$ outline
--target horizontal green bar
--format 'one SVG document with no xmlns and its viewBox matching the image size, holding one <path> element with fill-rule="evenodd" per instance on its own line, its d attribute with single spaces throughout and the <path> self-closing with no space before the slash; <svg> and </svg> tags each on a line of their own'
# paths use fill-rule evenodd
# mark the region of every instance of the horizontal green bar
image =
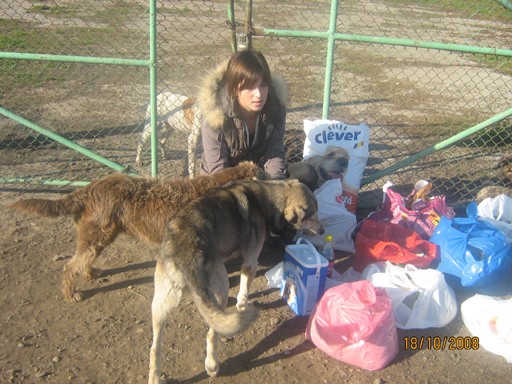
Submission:
<svg viewBox="0 0 512 384">
<path fill-rule="evenodd" d="M 441 150 L 454 144 L 457 142 L 462 140 L 489 126 L 498 122 L 512 115 L 512 107 L 506 111 L 494 116 L 493 117 L 463 131 L 449 138 L 423 150 L 403 160 L 398 162 L 387 168 L 372 174 L 362 180 L 360 185 L 364 185 L 377 180 L 392 173 L 401 168 L 411 164 L 427 156 L 436 151 Z"/>
<path fill-rule="evenodd" d="M 30 184 L 50 186 L 69 187 L 83 187 L 89 184 L 89 182 L 83 181 L 76 181 L 60 180 L 56 179 L 52 180 L 42 180 L 22 178 L 0 178 L 0 184 Z"/>
<path fill-rule="evenodd" d="M 335 33 L 333 38 L 337 40 L 361 42 L 366 43 L 403 46 L 419 48 L 442 50 L 462 52 L 473 53 L 498 55 L 503 56 L 512 56 L 512 50 L 505 49 L 471 46 L 467 45 L 453 44 L 407 39 L 383 37 L 377 37 L 371 36 Z M 255 29 L 258 35 L 278 36 L 289 37 L 318 38 L 326 39 L 330 36 L 328 32 L 312 31 L 278 30 L 276 29 Z"/>
<path fill-rule="evenodd" d="M 97 161 L 119 172 L 126 172 L 127 168 L 103 157 L 92 151 L 81 146 L 70 140 L 36 124 L 4 108 L 0 106 L 0 113 L 7 117 L 12 119 L 21 124 L 41 134 L 50 138 L 63 145 Z"/>
<path fill-rule="evenodd" d="M 118 58 L 107 58 L 83 56 L 54 55 L 48 54 L 19 53 L 15 52 L 0 52 L 0 59 L 17 59 L 24 60 L 45 61 L 72 62 L 91 64 L 123 65 L 134 66 L 151 66 L 151 60 L 124 59 Z"/>
</svg>

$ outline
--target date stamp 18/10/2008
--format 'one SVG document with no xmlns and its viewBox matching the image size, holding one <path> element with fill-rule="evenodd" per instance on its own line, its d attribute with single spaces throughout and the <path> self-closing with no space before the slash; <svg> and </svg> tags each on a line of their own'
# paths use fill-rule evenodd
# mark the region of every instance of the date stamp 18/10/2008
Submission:
<svg viewBox="0 0 512 384">
<path fill-rule="evenodd" d="M 451 351 L 464 350 L 478 350 L 480 346 L 479 339 L 478 337 L 448 336 L 412 336 L 408 337 L 404 337 L 404 350 L 420 350 L 424 349 L 431 350 L 447 350 Z"/>
</svg>

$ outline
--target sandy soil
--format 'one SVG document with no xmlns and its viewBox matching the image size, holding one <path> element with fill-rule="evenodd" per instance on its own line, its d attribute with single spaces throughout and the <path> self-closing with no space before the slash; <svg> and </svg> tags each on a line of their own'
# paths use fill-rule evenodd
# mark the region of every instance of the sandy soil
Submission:
<svg viewBox="0 0 512 384">
<path fill-rule="evenodd" d="M 1 282 L 0 383 L 141 383 L 147 380 L 149 348 L 151 341 L 151 322 L 150 307 L 153 290 L 154 255 L 159 250 L 126 237 L 120 238 L 106 250 L 97 265 L 107 271 L 104 276 L 93 281 L 79 283 L 85 294 L 84 302 L 72 304 L 63 301 L 59 290 L 62 267 L 74 250 L 74 226 L 69 218 L 50 219 L 32 218 L 9 209 L 5 206 L 22 196 L 58 197 L 58 194 L 43 194 L 4 190 L 1 194 L 0 227 L 1 240 L 0 263 Z M 223 338 L 220 346 L 221 368 L 217 379 L 208 378 L 203 367 L 206 327 L 190 299 L 186 297 L 168 325 L 164 340 L 162 369 L 170 383 L 178 382 L 257 383 L 303 383 L 307 382 L 344 383 L 507 383 L 511 377 L 512 367 L 501 357 L 484 350 L 436 350 L 432 349 L 414 350 L 406 347 L 405 338 L 415 336 L 419 337 L 470 336 L 459 315 L 452 323 L 441 329 L 398 331 L 400 346 L 399 355 L 383 370 L 370 372 L 339 362 L 320 351 L 303 336 L 308 318 L 295 316 L 279 296 L 278 290 L 268 288 L 264 273 L 282 259 L 283 250 L 280 245 L 268 243 L 260 258 L 261 265 L 252 290 L 252 299 L 258 302 L 263 310 L 260 317 L 248 331 L 233 338 Z M 231 292 L 229 307 L 233 307 L 239 279 L 239 265 L 236 261 L 229 264 Z M 340 271 L 351 262 L 346 258 L 335 266 Z M 470 293 L 458 291 L 459 303 Z"/>
</svg>

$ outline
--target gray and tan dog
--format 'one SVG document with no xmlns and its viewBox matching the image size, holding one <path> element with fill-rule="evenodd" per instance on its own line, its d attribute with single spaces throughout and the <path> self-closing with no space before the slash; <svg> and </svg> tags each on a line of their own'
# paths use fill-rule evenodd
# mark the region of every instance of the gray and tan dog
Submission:
<svg viewBox="0 0 512 384">
<path fill-rule="evenodd" d="M 149 384 L 159 384 L 161 346 L 163 333 L 167 318 L 179 304 L 183 290 L 190 291 L 200 313 L 210 328 L 207 337 L 207 354 L 204 368 L 210 376 L 216 375 L 219 368 L 217 349 L 219 335 L 229 336 L 243 331 L 257 318 L 258 310 L 248 302 L 248 292 L 258 266 L 258 258 L 268 231 L 281 229 L 287 225 L 311 235 L 324 233 L 317 217 L 317 202 L 312 192 L 303 184 L 295 180 L 280 181 L 237 181 L 212 191 L 181 209 L 169 222 L 155 270 L 155 290 L 152 305 L 153 341 L 150 353 Z M 238 311 L 226 312 L 229 286 L 228 274 L 224 264 L 228 259 L 242 256 L 240 286 L 236 304 Z"/>
<path fill-rule="evenodd" d="M 44 199 L 23 199 L 16 202 L 11 207 L 39 216 L 53 217 L 72 215 L 76 224 L 77 235 L 75 255 L 64 266 L 62 289 L 65 300 L 75 302 L 82 300 L 82 294 L 76 290 L 77 277 L 82 276 L 89 280 L 101 275 L 101 270 L 92 267 L 95 260 L 109 244 L 111 244 L 120 233 L 127 233 L 144 242 L 159 244 L 162 240 L 166 224 L 177 209 L 210 190 L 235 180 L 248 179 L 268 179 L 268 174 L 251 162 L 242 162 L 238 166 L 226 169 L 211 175 L 202 175 L 192 179 L 146 178 L 129 176 L 125 174 L 112 174 L 92 182 L 87 186 L 56 200 Z"/>
</svg>

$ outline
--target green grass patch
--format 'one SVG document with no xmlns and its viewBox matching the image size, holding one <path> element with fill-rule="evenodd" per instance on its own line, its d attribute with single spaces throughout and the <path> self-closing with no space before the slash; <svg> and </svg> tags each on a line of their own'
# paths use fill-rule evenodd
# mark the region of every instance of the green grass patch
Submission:
<svg viewBox="0 0 512 384">
<path fill-rule="evenodd" d="M 79 14 L 80 10 L 79 8 L 68 5 L 56 5 L 40 4 L 36 4 L 31 7 L 27 9 L 27 13 L 39 13 L 53 16 L 61 18 L 67 16 L 73 17 Z"/>
<path fill-rule="evenodd" d="M 459 16 L 471 19 L 491 20 L 508 22 L 506 21 L 512 21 L 512 12 L 501 5 L 496 1 L 492 2 L 488 0 L 474 0 L 470 1 L 462 0 L 436 0 L 411 2 L 411 0 L 385 0 L 387 4 L 412 5 L 416 4 L 416 5 L 435 10 L 440 10 L 457 13 Z"/>
<path fill-rule="evenodd" d="M 132 31 L 124 30 L 119 31 L 112 27 L 70 27 L 48 28 L 40 29 L 26 23 L 14 22 L 7 23 L 5 28 L 0 28 L 0 51 L 11 52 L 28 52 L 32 53 L 75 54 L 80 51 L 87 55 L 90 51 L 90 47 L 98 47 L 98 50 L 107 45 L 111 48 L 118 46 L 121 54 L 126 54 L 126 47 L 130 47 L 130 43 L 134 38 L 134 34 Z M 142 38 L 145 38 L 147 31 L 141 31 Z"/>
<path fill-rule="evenodd" d="M 65 73 L 64 63 L 55 64 L 57 63 L 51 63 L 39 64 L 40 70 L 34 70 L 34 63 L 22 62 L 15 60 L 0 60 L 0 73 L 9 73 L 9 76 L 0 77 L 0 87 L 5 90 L 14 89 L 24 87 L 39 87 L 48 82 L 53 81 L 61 81 L 64 77 L 60 74 Z"/>
<path fill-rule="evenodd" d="M 475 54 L 473 59 L 500 72 L 507 75 L 512 75 L 512 57 L 499 56 L 495 55 L 487 55 Z"/>
<path fill-rule="evenodd" d="M 0 36 L 0 50 L 5 51 L 25 49 L 27 43 L 33 36 L 33 34 L 26 30 L 10 30 L 3 32 Z"/>
<path fill-rule="evenodd" d="M 27 10 L 27 13 L 38 14 L 63 19 L 68 19 L 77 18 L 86 21 L 104 22 L 113 25 L 118 25 L 127 23 L 131 20 L 149 12 L 149 6 L 143 6 L 136 2 L 132 1 L 117 0 L 112 2 L 104 2 L 100 9 L 96 6 L 91 5 L 84 1 L 78 5 L 65 5 L 35 4 Z"/>
<path fill-rule="evenodd" d="M 187 7 L 183 7 L 179 8 L 174 6 L 171 8 L 163 6 L 162 6 L 158 8 L 158 13 L 161 14 L 171 15 L 184 16 L 192 16 L 192 15 L 195 11 Z M 204 14 L 201 15 L 204 16 Z"/>
<path fill-rule="evenodd" d="M 98 20 L 106 20 L 111 23 L 122 24 L 129 20 L 149 12 L 149 8 L 145 7 L 133 2 L 117 2 L 113 5 L 115 6 L 107 7 L 103 10 L 99 10 L 94 13 L 93 17 Z"/>
</svg>

